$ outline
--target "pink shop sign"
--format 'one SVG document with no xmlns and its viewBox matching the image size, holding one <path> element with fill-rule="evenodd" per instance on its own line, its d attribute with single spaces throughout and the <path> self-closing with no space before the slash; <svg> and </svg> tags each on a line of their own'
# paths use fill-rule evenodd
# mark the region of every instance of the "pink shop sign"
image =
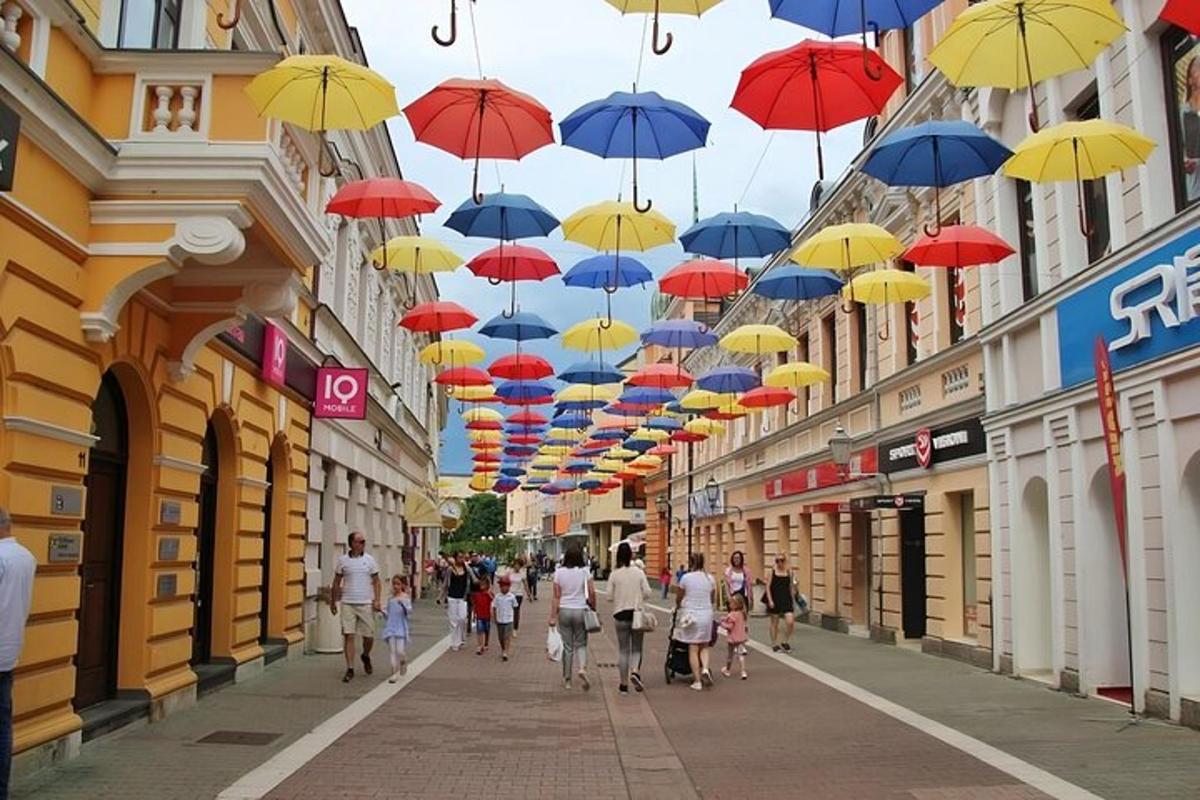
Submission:
<svg viewBox="0 0 1200 800">
<path fill-rule="evenodd" d="M 316 396 L 314 402 L 314 417 L 319 418 L 365 419 L 368 376 L 368 368 L 359 368 L 324 367 L 317 370 Z"/>
<path fill-rule="evenodd" d="M 274 386 L 281 388 L 285 385 L 288 344 L 287 336 L 281 328 L 269 322 L 264 328 L 261 367 L 261 374 L 264 381 Z"/>
</svg>

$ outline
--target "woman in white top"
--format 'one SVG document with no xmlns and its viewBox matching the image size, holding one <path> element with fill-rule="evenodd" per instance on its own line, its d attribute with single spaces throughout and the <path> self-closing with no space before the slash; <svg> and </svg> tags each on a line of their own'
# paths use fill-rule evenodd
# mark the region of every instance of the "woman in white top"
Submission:
<svg viewBox="0 0 1200 800">
<path fill-rule="evenodd" d="M 713 682 L 709 667 L 709 653 L 714 632 L 714 607 L 716 596 L 716 587 L 714 579 L 704 571 L 704 556 L 700 553 L 693 553 L 689 558 L 689 571 L 685 574 L 676 587 L 677 624 L 673 635 L 676 640 L 689 645 L 689 658 L 694 678 L 691 689 L 702 690 L 705 685 L 711 686 Z"/>
<path fill-rule="evenodd" d="M 585 619 L 586 610 L 594 609 L 596 596 L 593 580 L 585 567 L 581 548 L 573 545 L 564 555 L 562 565 L 555 572 L 553 578 L 553 594 L 549 622 L 550 626 L 556 626 L 563 640 L 562 664 L 564 688 L 571 689 L 571 675 L 574 657 L 578 658 L 578 677 L 584 692 L 591 688 L 587 673 L 587 644 L 588 636 Z"/>
<path fill-rule="evenodd" d="M 644 599 L 650 595 L 650 588 L 643 570 L 631 564 L 632 548 L 627 542 L 621 542 L 617 548 L 616 561 L 617 567 L 609 577 L 608 585 L 613 603 L 613 615 L 618 644 L 619 693 L 628 694 L 628 684 L 632 683 L 637 692 L 643 691 L 644 687 L 640 674 L 644 631 L 632 629 L 635 611 L 644 611 Z"/>
</svg>

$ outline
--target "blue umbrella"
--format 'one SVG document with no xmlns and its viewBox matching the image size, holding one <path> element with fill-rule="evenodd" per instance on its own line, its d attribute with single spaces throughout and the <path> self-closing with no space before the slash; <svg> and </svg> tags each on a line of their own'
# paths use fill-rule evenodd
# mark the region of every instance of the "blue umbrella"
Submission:
<svg viewBox="0 0 1200 800">
<path fill-rule="evenodd" d="M 591 423 L 591 419 L 588 415 L 579 413 L 567 413 L 553 419 L 550 424 L 553 428 L 568 429 L 580 429 L 588 427 Z"/>
<path fill-rule="evenodd" d="M 561 401 L 555 404 L 556 412 L 577 412 L 597 410 L 607 405 L 607 400 L 580 400 L 576 401 Z"/>
<path fill-rule="evenodd" d="M 502 466 L 499 471 L 501 475 L 512 477 L 520 477 L 524 475 L 526 470 L 522 467 L 513 465 L 514 466 Z"/>
<path fill-rule="evenodd" d="M 656 446 L 656 442 L 651 440 L 631 438 L 622 444 L 626 448 L 640 453 L 644 453 Z"/>
<path fill-rule="evenodd" d="M 618 383 L 624 380 L 625 374 L 611 366 L 601 361 L 592 360 L 573 364 L 558 375 L 559 380 L 572 384 L 600 385 Z"/>
<path fill-rule="evenodd" d="M 670 391 L 659 387 L 643 386 L 627 388 L 619 397 L 618 402 L 632 405 L 655 406 L 674 401 L 678 398 Z"/>
<path fill-rule="evenodd" d="M 556 489 L 561 492 L 565 492 L 574 491 L 577 487 L 575 481 L 572 479 L 560 479 L 551 482 L 548 486 Z"/>
<path fill-rule="evenodd" d="M 609 428 L 595 431 L 591 434 L 591 438 L 602 441 L 614 441 L 623 440 L 626 435 L 624 431 L 616 428 Z"/>
<path fill-rule="evenodd" d="M 655 92 L 614 92 L 606 98 L 588 103 L 573 112 L 560 122 L 562 144 L 605 157 L 632 158 L 633 205 L 641 212 L 649 211 L 652 204 L 649 200 L 643 208 L 638 201 L 637 160 L 639 156 L 661 159 L 705 146 L 710 123 L 696 111 L 681 103 L 663 98 Z"/>
<path fill-rule="evenodd" d="M 643 345 L 656 345 L 672 348 L 698 348 L 717 344 L 719 338 L 706 326 L 693 320 L 663 320 L 652 323 L 640 336 Z"/>
<path fill-rule="evenodd" d="M 509 380 L 501 383 L 496 389 L 497 395 L 506 400 L 528 400 L 538 398 L 547 397 L 553 394 L 555 388 L 545 381 L 529 381 Z"/>
<path fill-rule="evenodd" d="M 653 281 L 653 274 L 641 262 L 629 256 L 616 254 L 602 254 L 581 260 L 562 276 L 563 283 L 569 286 L 604 290 L 610 292 L 620 288 L 642 285 Z"/>
<path fill-rule="evenodd" d="M 673 431 L 682 429 L 683 425 L 679 420 L 672 417 L 657 416 L 649 418 L 645 424 L 646 428 L 653 430 Z"/>
<path fill-rule="evenodd" d="M 744 392 L 761 385 L 761 380 L 758 374 L 753 370 L 745 367 L 728 366 L 714 369 L 699 377 L 696 383 L 702 389 L 720 394 Z"/>
<path fill-rule="evenodd" d="M 732 213 L 721 213 L 698 222 L 679 237 L 685 252 L 704 255 L 719 259 L 767 256 L 789 248 L 791 244 L 791 232 L 779 222 L 766 216 L 736 211 Z"/>
<path fill-rule="evenodd" d="M 885 137 L 872 151 L 862 166 L 862 170 L 890 186 L 935 187 L 936 218 L 932 227 L 926 225 L 926 233 L 933 238 L 937 236 L 941 226 L 940 188 L 993 174 L 1013 155 L 1012 151 L 973 124 L 963 120 L 934 120 L 899 130 Z"/>
<path fill-rule="evenodd" d="M 548 477 L 537 475 L 529 477 L 526 481 L 526 484 L 536 486 L 546 484 L 551 481 Z"/>
<path fill-rule="evenodd" d="M 683 408 L 679 401 L 673 403 L 669 403 L 664 406 L 665 411 L 673 414 L 690 415 L 693 413 L 691 410 Z"/>
<path fill-rule="evenodd" d="M 520 458 L 526 458 L 537 454 L 537 448 L 529 445 L 510 445 L 505 447 L 503 451 L 505 455 Z"/>
<path fill-rule="evenodd" d="M 603 484 L 603 482 L 597 479 L 591 478 L 593 479 L 585 479 L 579 482 L 579 488 L 583 490 L 599 489 Z"/>
<path fill-rule="evenodd" d="M 604 412 L 612 416 L 631 417 L 637 417 L 644 416 L 646 412 L 643 410 L 614 404 L 605 407 Z"/>
<path fill-rule="evenodd" d="M 558 334 L 558 330 L 538 315 L 526 312 L 518 312 L 507 318 L 503 314 L 493 318 L 484 324 L 479 330 L 482 335 L 494 338 L 513 340 L 518 342 L 549 338 Z"/>
<path fill-rule="evenodd" d="M 499 493 L 505 493 L 512 492 L 521 486 L 520 481 L 511 477 L 505 477 L 497 480 L 493 486 L 493 490 Z"/>
<path fill-rule="evenodd" d="M 520 435 L 539 435 L 544 434 L 546 430 L 545 426 L 533 426 L 511 425 L 505 425 L 503 432 L 505 436 Z"/>
<path fill-rule="evenodd" d="M 477 204 L 473 198 L 467 200 L 452 213 L 443 225 L 468 237 L 478 237 L 509 241 L 525 238 L 546 236 L 559 226 L 559 220 L 543 207 L 526 195 L 501 192 L 485 195 L 482 203 Z"/>
<path fill-rule="evenodd" d="M 593 466 L 592 462 L 585 460 L 576 460 L 568 463 L 562 470 L 569 474 L 583 474 L 591 471 Z"/>
<path fill-rule="evenodd" d="M 752 291 L 761 296 L 777 300 L 806 300 L 835 294 L 841 290 L 843 282 L 830 271 L 805 268 L 793 265 L 785 265 L 770 269 L 752 285 Z"/>
</svg>

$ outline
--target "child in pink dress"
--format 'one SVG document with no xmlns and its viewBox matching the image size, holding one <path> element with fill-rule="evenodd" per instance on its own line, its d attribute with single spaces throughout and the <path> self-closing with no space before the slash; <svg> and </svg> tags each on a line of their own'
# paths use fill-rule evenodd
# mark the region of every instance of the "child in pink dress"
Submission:
<svg viewBox="0 0 1200 800">
<path fill-rule="evenodd" d="M 748 639 L 748 620 L 746 609 L 745 598 L 739 594 L 734 594 L 730 600 L 730 611 L 719 624 L 727 633 L 727 662 L 721 671 L 723 676 L 730 677 L 734 658 L 738 658 L 742 680 L 746 680 L 748 676 L 746 669 L 746 643 Z"/>
</svg>

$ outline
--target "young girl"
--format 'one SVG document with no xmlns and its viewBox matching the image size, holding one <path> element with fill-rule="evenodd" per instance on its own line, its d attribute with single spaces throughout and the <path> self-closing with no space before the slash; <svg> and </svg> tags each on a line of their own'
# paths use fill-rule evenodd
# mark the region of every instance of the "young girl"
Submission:
<svg viewBox="0 0 1200 800">
<path fill-rule="evenodd" d="M 473 609 L 476 622 L 476 628 L 478 647 L 476 654 L 481 655 L 487 651 L 490 640 L 491 606 L 494 595 L 491 589 L 490 580 L 486 577 L 482 577 L 479 582 L 479 586 L 472 599 Z"/>
<path fill-rule="evenodd" d="M 727 632 L 727 641 L 728 651 L 726 664 L 721 671 L 725 677 L 730 677 L 734 658 L 738 657 L 742 681 L 748 678 L 745 659 L 746 649 L 745 643 L 748 639 L 746 605 L 744 596 L 735 593 L 729 600 L 730 611 L 720 623 L 720 627 L 724 628 Z"/>
<path fill-rule="evenodd" d="M 383 637 L 388 644 L 393 674 L 389 679 L 389 683 L 396 683 L 399 677 L 405 675 L 407 670 L 406 646 L 409 635 L 409 616 L 412 610 L 412 601 L 409 593 L 407 577 L 400 575 L 392 577 L 392 595 L 388 600 L 386 612 L 386 622 Z"/>
</svg>

